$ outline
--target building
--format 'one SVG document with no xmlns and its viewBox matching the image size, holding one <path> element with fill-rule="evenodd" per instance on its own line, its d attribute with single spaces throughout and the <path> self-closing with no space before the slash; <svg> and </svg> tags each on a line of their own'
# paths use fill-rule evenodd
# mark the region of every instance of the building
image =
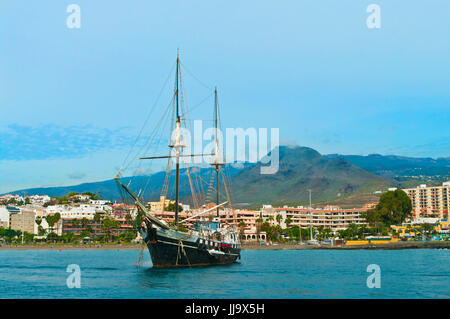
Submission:
<svg viewBox="0 0 450 319">
<path fill-rule="evenodd" d="M 8 228 L 9 226 L 9 218 L 10 214 L 8 210 L 5 206 L 0 206 L 0 227 L 4 228 Z"/>
<path fill-rule="evenodd" d="M 27 197 L 25 197 L 29 199 L 31 204 L 36 205 L 42 205 L 46 203 L 51 201 L 51 198 L 47 195 L 41 195 L 43 196 L 36 195 L 32 195 Z"/>
<path fill-rule="evenodd" d="M 90 219 L 86 219 L 84 224 L 81 220 L 74 221 L 74 219 L 70 218 L 62 218 L 61 221 L 62 234 L 66 234 L 71 233 L 78 236 L 84 230 L 90 229 L 91 236 L 95 237 L 105 234 L 105 230 L 103 227 L 103 221 L 97 221 L 91 218 Z M 117 236 L 128 231 L 133 231 L 132 221 L 129 222 L 124 219 L 114 219 L 119 222 L 120 226 L 121 227 L 117 228 L 111 229 L 111 236 Z"/>
<path fill-rule="evenodd" d="M 325 228 L 329 228 L 334 232 L 341 230 L 347 229 L 350 224 L 363 225 L 367 225 L 366 219 L 361 215 L 367 211 L 367 208 L 344 209 L 334 206 L 330 206 L 323 208 L 309 208 L 301 206 L 295 208 L 290 207 L 276 208 L 262 208 L 262 219 L 272 224 L 278 224 L 283 228 L 289 227 L 285 221 L 290 220 L 289 226 L 299 226 L 302 228 L 306 228 L 311 226 L 315 228 L 322 226 Z M 281 216 L 280 220 L 278 223 L 277 216 Z"/>
<path fill-rule="evenodd" d="M 137 214 L 137 210 L 136 206 L 123 204 L 113 204 L 112 207 L 112 215 L 114 218 L 121 219 L 125 219 L 128 214 L 130 214 L 134 219 Z"/>
<path fill-rule="evenodd" d="M 392 225 L 391 229 L 395 231 L 400 238 L 414 238 L 421 237 L 422 235 L 417 227 L 425 224 L 429 224 L 433 225 L 434 229 L 438 235 L 441 239 L 445 239 L 450 237 L 450 223 L 447 219 L 431 218 L 419 218 L 407 223 L 403 223 L 402 225 Z"/>
<path fill-rule="evenodd" d="M 233 226 L 241 231 L 241 239 L 244 241 L 266 241 L 266 233 L 260 231 L 256 221 L 259 218 L 260 212 L 244 209 L 235 209 L 220 207 L 219 210 L 219 215 L 221 222 Z M 180 222 L 184 219 L 192 217 L 205 211 L 211 209 L 212 210 L 200 216 L 195 217 L 185 223 L 187 225 L 191 225 L 196 222 L 202 221 L 206 221 L 215 217 L 217 213 L 215 209 L 212 209 L 217 205 L 214 203 L 210 203 L 199 208 L 187 211 L 183 210 L 178 214 Z M 150 213 L 157 218 L 163 220 L 168 223 L 173 223 L 175 218 L 175 213 L 168 211 L 150 211 Z"/>
<path fill-rule="evenodd" d="M 26 232 L 31 233 L 29 234 L 34 234 L 35 226 L 35 218 L 36 214 L 34 210 L 27 210 L 25 209 L 18 212 L 12 213 L 11 212 L 10 217 L 9 224 L 11 229 L 18 231 L 22 231 L 22 229 Z"/>
<path fill-rule="evenodd" d="M 108 214 L 112 212 L 111 206 L 105 205 L 98 205 L 83 203 L 84 204 L 64 205 L 58 205 L 48 206 L 45 211 L 49 214 L 59 213 L 61 216 L 61 218 L 93 218 L 96 213 L 103 214 Z"/>
<path fill-rule="evenodd" d="M 71 200 L 76 200 L 84 202 L 86 202 L 90 200 L 90 195 L 84 194 L 75 194 L 70 197 Z"/>
<path fill-rule="evenodd" d="M 175 202 L 174 200 L 170 200 L 168 199 L 164 196 L 160 196 L 160 200 L 158 201 L 149 201 L 148 203 L 148 207 L 150 211 L 155 212 L 162 212 L 166 206 L 167 207 L 170 204 L 174 204 Z"/>
<path fill-rule="evenodd" d="M 16 195 L 7 194 L 0 197 L 0 203 L 7 204 L 13 204 L 19 202 L 25 202 L 24 198 L 22 196 Z"/>
<path fill-rule="evenodd" d="M 450 190 L 450 181 L 443 183 L 442 186 L 427 186 L 426 184 L 422 184 L 415 188 L 402 189 L 410 197 L 412 204 L 412 219 L 416 219 L 424 217 L 440 218 L 441 219 L 448 217 Z"/>
</svg>

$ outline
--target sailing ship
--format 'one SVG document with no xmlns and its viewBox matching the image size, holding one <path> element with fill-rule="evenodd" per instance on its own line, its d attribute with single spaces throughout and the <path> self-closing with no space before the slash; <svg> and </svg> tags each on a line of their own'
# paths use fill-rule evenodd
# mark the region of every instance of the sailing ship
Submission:
<svg viewBox="0 0 450 319">
<path fill-rule="evenodd" d="M 115 178 L 120 191 L 129 196 L 137 207 L 138 215 L 142 217 L 139 232 L 149 250 L 154 268 L 185 267 L 231 264 L 240 258 L 241 245 L 238 232 L 233 226 L 222 222 L 220 218 L 219 209 L 229 202 L 219 203 L 219 175 L 224 164 L 221 159 L 217 132 L 218 124 L 217 88 L 214 91 L 214 115 L 215 137 L 215 154 L 207 154 L 215 157 L 210 163 L 214 169 L 216 182 L 216 202 L 213 207 L 179 221 L 180 205 L 180 161 L 181 157 L 204 156 L 204 154 L 183 154 L 184 145 L 181 140 L 181 126 L 179 78 L 181 72 L 179 54 L 177 53 L 174 95 L 173 97 L 175 110 L 175 138 L 169 141 L 169 149 L 173 150 L 166 156 L 142 157 L 139 159 L 156 159 L 167 158 L 175 161 L 175 187 L 174 222 L 170 224 L 162 219 L 158 218 L 149 211 L 144 202 L 128 185 L 121 181 L 121 171 Z M 203 218 L 209 212 L 208 220 Z M 216 210 L 215 218 L 211 216 Z"/>
</svg>

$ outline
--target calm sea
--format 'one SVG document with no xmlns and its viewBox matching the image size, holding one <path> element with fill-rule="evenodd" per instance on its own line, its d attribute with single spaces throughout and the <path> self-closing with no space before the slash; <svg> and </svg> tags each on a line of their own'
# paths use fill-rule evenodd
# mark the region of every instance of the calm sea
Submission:
<svg viewBox="0 0 450 319">
<path fill-rule="evenodd" d="M 450 298 L 450 250 L 422 249 L 420 250 L 372 250 L 332 251 L 328 250 L 256 251 L 242 251 L 242 262 L 231 265 L 187 269 L 152 269 L 148 251 L 144 251 L 143 267 L 136 267 L 139 251 L 133 250 L 64 250 L 60 251 L 44 250 L 0 250 L 0 298 L 7 298 Z M 81 270 L 81 288 L 68 288 L 66 281 L 70 273 L 66 272 L 68 264 L 78 264 Z M 381 272 L 380 276 L 381 288 L 368 288 L 366 282 L 369 274 L 366 267 L 371 264 L 379 264 Z"/>
</svg>

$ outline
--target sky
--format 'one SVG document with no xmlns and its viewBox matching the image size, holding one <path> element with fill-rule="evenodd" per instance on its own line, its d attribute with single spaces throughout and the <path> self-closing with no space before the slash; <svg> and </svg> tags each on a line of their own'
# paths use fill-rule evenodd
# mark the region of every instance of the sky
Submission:
<svg viewBox="0 0 450 319">
<path fill-rule="evenodd" d="M 178 47 L 185 70 L 183 74 L 188 105 L 196 107 L 196 119 L 210 119 L 212 115 L 212 88 L 218 86 L 222 126 L 234 128 L 279 128 L 281 143 L 312 147 L 323 154 L 390 154 L 418 157 L 450 157 L 450 60 L 449 21 L 450 3 L 446 0 L 400 0 L 394 1 L 314 0 L 253 0 L 243 1 L 195 0 L 187 1 L 161 0 L 109 1 L 97 0 L 46 1 L 4 0 L 0 2 L 0 193 L 31 187 L 62 186 L 113 178 L 123 163 L 150 110 L 164 108 L 169 101 L 173 78 L 166 84 L 167 92 L 157 98 L 173 71 Z M 77 3 L 81 11 L 80 28 L 67 28 L 67 6 Z M 368 28 L 366 21 L 370 14 L 366 9 L 371 3 L 380 5 L 381 28 Z M 149 116 L 148 126 L 156 125 L 159 115 Z"/>
</svg>

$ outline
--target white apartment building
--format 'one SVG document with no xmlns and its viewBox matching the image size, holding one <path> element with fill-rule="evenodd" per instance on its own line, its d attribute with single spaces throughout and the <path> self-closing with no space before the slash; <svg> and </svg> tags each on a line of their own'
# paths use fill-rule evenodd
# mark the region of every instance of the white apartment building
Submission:
<svg viewBox="0 0 450 319">
<path fill-rule="evenodd" d="M 104 214 L 105 213 L 109 214 L 113 209 L 109 206 L 105 205 L 85 204 L 81 204 L 76 206 L 64 205 L 60 205 L 48 206 L 46 209 L 46 213 L 49 214 L 59 213 L 61 216 L 61 218 L 75 218 L 79 219 L 84 218 L 93 218 L 96 213 Z"/>
<path fill-rule="evenodd" d="M 0 206 L 0 227 L 7 228 L 9 227 L 9 222 L 10 214 L 8 210 L 7 211 L 6 206 Z"/>
<path fill-rule="evenodd" d="M 36 205 L 42 205 L 46 203 L 51 201 L 51 198 L 47 195 L 41 195 L 43 196 L 35 195 L 30 195 L 32 196 L 27 196 L 29 199 L 31 203 L 31 204 Z"/>
<path fill-rule="evenodd" d="M 412 219 L 425 218 L 429 217 L 434 218 L 448 218 L 449 203 L 450 195 L 450 181 L 442 183 L 442 186 L 427 186 L 426 184 L 422 184 L 415 188 L 402 189 L 410 197 L 412 204 Z"/>
<path fill-rule="evenodd" d="M 292 221 L 288 226 L 299 226 L 304 229 L 311 226 L 315 228 L 322 226 L 325 228 L 329 228 L 334 232 L 348 228 L 349 224 L 363 225 L 367 224 L 366 220 L 360 215 L 368 210 L 366 208 L 344 209 L 336 207 L 315 208 L 311 209 L 301 206 L 296 208 L 290 207 L 277 208 L 265 207 L 261 210 L 262 216 L 264 221 L 268 221 L 273 224 L 278 224 L 277 215 L 281 215 L 281 220 L 279 224 L 283 228 L 287 227 L 286 221 L 288 218 Z"/>
</svg>

